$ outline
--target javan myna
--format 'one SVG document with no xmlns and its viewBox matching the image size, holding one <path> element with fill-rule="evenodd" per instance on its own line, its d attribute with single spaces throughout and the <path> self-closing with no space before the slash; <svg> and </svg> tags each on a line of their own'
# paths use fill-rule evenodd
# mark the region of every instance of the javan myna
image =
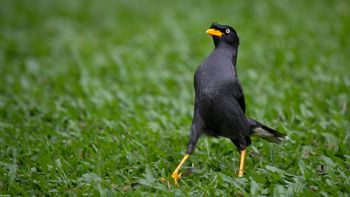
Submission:
<svg viewBox="0 0 350 197">
<path fill-rule="evenodd" d="M 250 136 L 255 135 L 260 137 L 270 142 L 279 143 L 285 139 L 286 135 L 268 127 L 261 123 L 245 116 L 245 101 L 242 87 L 238 78 L 236 67 L 236 62 L 239 43 L 239 38 L 235 30 L 231 26 L 213 23 L 207 32 L 213 39 L 215 48 L 212 52 L 197 69 L 194 76 L 195 100 L 194 110 L 192 124 L 190 132 L 188 147 L 185 156 L 172 174 L 176 184 L 181 177 L 181 172 L 179 175 L 179 170 L 184 163 L 194 151 L 197 142 L 202 133 L 216 137 L 222 136 L 230 139 L 241 153 L 240 162 L 240 166 L 238 176 L 243 176 L 244 164 L 246 149 L 251 143 Z"/>
</svg>

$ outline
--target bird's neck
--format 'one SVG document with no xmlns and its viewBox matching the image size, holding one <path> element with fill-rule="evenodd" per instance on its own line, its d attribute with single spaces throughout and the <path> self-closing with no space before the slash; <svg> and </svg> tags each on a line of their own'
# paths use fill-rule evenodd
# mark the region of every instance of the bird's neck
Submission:
<svg viewBox="0 0 350 197">
<path fill-rule="evenodd" d="M 229 58 L 232 62 L 235 68 L 236 65 L 236 62 L 238 50 L 238 45 L 234 45 L 228 44 L 224 42 L 220 42 L 216 48 L 217 51 L 226 58 Z"/>
</svg>

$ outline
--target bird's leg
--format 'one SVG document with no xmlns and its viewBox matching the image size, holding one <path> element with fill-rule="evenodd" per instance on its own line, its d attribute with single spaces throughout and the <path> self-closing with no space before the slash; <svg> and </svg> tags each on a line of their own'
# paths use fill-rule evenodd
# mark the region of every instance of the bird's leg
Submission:
<svg viewBox="0 0 350 197">
<path fill-rule="evenodd" d="M 173 178 L 176 185 L 178 185 L 178 181 L 181 177 L 181 175 L 182 173 L 179 174 L 179 171 L 182 166 L 183 166 L 184 162 L 188 159 L 190 155 L 188 154 L 186 154 L 181 161 L 177 167 L 172 174 L 172 178 Z"/>
<path fill-rule="evenodd" d="M 246 149 L 243 149 L 241 152 L 240 161 L 240 165 L 239 172 L 238 176 L 241 177 L 243 176 L 244 170 L 244 164 L 246 152 Z"/>
<path fill-rule="evenodd" d="M 172 174 L 172 178 L 174 179 L 176 185 L 178 185 L 178 181 L 181 177 L 181 172 L 179 175 L 179 171 L 180 169 L 183 165 L 185 161 L 189 158 L 190 154 L 194 151 L 195 147 L 196 144 L 201 134 L 201 129 L 203 128 L 203 124 L 202 123 L 201 118 L 196 115 L 194 115 L 194 118 L 192 123 L 189 141 L 188 147 L 185 155 L 178 166 L 177 167 Z"/>
</svg>

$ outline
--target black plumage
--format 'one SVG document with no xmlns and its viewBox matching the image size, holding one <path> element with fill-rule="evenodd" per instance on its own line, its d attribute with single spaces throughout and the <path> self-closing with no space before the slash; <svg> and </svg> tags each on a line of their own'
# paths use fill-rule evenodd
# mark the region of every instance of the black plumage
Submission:
<svg viewBox="0 0 350 197">
<path fill-rule="evenodd" d="M 212 52 L 197 69 L 194 76 L 195 102 L 194 110 L 189 142 L 186 154 L 188 155 L 185 160 L 194 150 L 197 142 L 202 133 L 215 137 L 222 136 L 230 139 L 240 151 L 244 150 L 251 144 L 250 136 L 255 134 L 271 142 L 279 143 L 284 139 L 285 135 L 245 116 L 245 100 L 243 90 L 237 74 L 236 64 L 239 42 L 239 38 L 235 30 L 231 27 L 227 25 L 222 25 L 214 23 L 207 32 L 213 37 L 215 47 Z M 177 173 L 173 172 L 173 176 L 176 182 L 176 176 L 174 177 Z"/>
</svg>

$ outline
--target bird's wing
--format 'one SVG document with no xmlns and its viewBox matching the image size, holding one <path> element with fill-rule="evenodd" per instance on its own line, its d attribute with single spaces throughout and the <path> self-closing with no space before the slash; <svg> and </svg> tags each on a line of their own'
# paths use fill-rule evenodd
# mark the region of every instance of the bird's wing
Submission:
<svg viewBox="0 0 350 197">
<path fill-rule="evenodd" d="M 244 95 L 243 90 L 240 84 L 239 85 L 239 94 L 236 99 L 237 99 L 238 102 L 243 112 L 245 113 L 245 99 Z"/>
<path fill-rule="evenodd" d="M 234 98 L 238 103 L 244 114 L 245 114 L 245 107 L 246 109 L 245 103 L 245 99 L 243 89 L 237 75 L 235 74 L 230 76 L 231 78 L 230 89 L 231 87 L 231 93 L 232 93 Z"/>
<path fill-rule="evenodd" d="M 241 87 L 240 81 L 236 78 L 235 77 L 231 84 L 233 86 L 230 86 L 232 93 L 233 93 L 233 97 L 238 103 L 244 114 L 245 112 L 245 99 L 242 86 Z"/>
</svg>

